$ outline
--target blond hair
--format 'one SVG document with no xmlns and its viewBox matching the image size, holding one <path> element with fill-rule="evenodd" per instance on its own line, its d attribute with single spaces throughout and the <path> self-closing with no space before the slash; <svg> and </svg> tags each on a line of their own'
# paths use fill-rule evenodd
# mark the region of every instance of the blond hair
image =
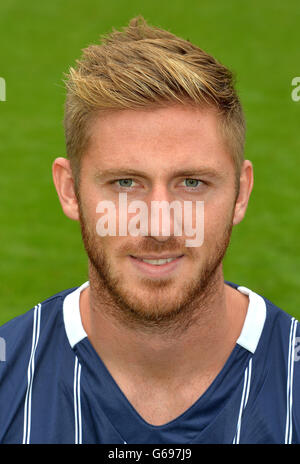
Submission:
<svg viewBox="0 0 300 464">
<path fill-rule="evenodd" d="M 67 154 L 70 160 L 76 187 L 79 178 L 80 160 L 88 145 L 90 124 L 100 111 L 145 108 L 170 105 L 176 103 L 215 107 L 219 114 L 220 128 L 225 143 L 234 161 L 238 178 L 243 158 L 245 135 L 245 121 L 241 104 L 234 88 L 233 73 L 207 53 L 187 40 L 180 38 L 165 30 L 149 26 L 141 15 L 130 21 L 128 26 L 121 31 L 114 30 L 109 34 L 102 37 L 102 43 L 91 45 L 84 49 L 81 59 L 76 61 L 76 68 L 71 67 L 65 81 L 67 91 L 64 122 Z"/>
</svg>

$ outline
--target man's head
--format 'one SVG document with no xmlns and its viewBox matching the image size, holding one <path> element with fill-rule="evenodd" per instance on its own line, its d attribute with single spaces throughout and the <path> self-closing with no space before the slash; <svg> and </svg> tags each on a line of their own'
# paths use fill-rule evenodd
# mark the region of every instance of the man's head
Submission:
<svg viewBox="0 0 300 464">
<path fill-rule="evenodd" d="M 83 50 L 83 54 L 75 69 L 71 67 L 66 80 L 67 94 L 64 120 L 67 154 L 70 160 L 77 187 L 79 183 L 80 161 L 87 149 L 92 121 L 102 112 L 107 110 L 144 109 L 178 103 L 188 103 L 200 107 L 212 106 L 217 110 L 220 132 L 235 163 L 238 179 L 243 158 L 245 131 L 245 122 L 241 104 L 234 88 L 232 73 L 215 59 L 204 51 L 186 40 L 180 38 L 167 31 L 148 25 L 142 17 L 131 19 L 128 27 L 121 32 L 115 31 L 104 37 L 101 44 L 91 45 Z"/>
<path fill-rule="evenodd" d="M 133 320 L 148 324 L 162 324 L 190 311 L 194 304 L 210 290 L 221 274 L 221 263 L 229 243 L 232 226 L 241 221 L 245 213 L 252 186 L 252 167 L 250 161 L 243 161 L 244 120 L 240 104 L 233 87 L 231 73 L 199 48 L 165 31 L 153 28 L 135 18 L 124 32 L 115 32 L 101 45 L 88 46 L 76 70 L 71 69 L 67 84 L 68 90 L 65 119 L 66 139 L 69 160 L 58 157 L 53 166 L 54 180 L 64 212 L 68 217 L 80 221 L 84 244 L 89 257 L 90 273 L 104 300 L 108 301 Z M 204 244 L 198 248 L 185 247 L 185 237 L 165 236 L 161 233 L 138 237 L 124 236 L 99 236 L 96 231 L 99 216 L 96 212 L 99 201 L 112 201 L 118 210 L 119 193 L 127 193 L 128 201 L 142 200 L 151 209 L 152 201 L 204 202 Z M 141 261 L 154 258 L 177 258 L 172 262 L 161 266 Z M 196 220 L 194 212 L 191 219 L 194 225 Z M 117 228 L 120 219 L 117 213 Z"/>
</svg>

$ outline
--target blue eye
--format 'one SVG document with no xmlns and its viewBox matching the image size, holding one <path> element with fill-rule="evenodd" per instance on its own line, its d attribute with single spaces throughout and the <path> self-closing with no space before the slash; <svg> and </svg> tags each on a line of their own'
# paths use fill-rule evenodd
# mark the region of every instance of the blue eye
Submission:
<svg viewBox="0 0 300 464">
<path fill-rule="evenodd" d="M 198 187 L 201 181 L 197 179 L 194 179 L 188 178 L 184 180 L 186 188 L 187 187 L 191 187 L 193 188 Z"/>
<path fill-rule="evenodd" d="M 131 179 L 119 179 L 117 182 L 119 183 L 120 187 L 130 187 L 132 186 L 133 180 Z"/>
</svg>

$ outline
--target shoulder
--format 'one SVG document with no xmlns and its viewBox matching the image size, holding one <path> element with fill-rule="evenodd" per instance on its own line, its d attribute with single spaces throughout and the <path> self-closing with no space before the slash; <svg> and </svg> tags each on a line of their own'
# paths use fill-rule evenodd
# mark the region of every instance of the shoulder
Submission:
<svg viewBox="0 0 300 464">
<path fill-rule="evenodd" d="M 295 348 L 300 335 L 300 325 L 297 319 L 279 307 L 263 295 L 247 288 L 229 282 L 228 284 L 237 290 L 249 295 L 249 304 L 246 319 L 248 330 L 247 336 L 255 337 L 257 343 L 252 350 L 253 360 L 261 369 L 265 373 L 267 372 L 279 374 L 283 382 L 292 366 L 299 371 L 300 365 L 294 366 L 295 352 Z"/>
<path fill-rule="evenodd" d="M 0 423 L 0 442 L 20 442 L 23 424 L 23 412 L 28 396 L 31 392 L 34 374 L 35 390 L 41 392 L 46 392 L 51 380 L 57 378 L 57 370 L 65 368 L 66 360 L 72 359 L 73 354 L 64 329 L 63 310 L 63 303 L 66 296 L 78 287 L 75 287 L 58 293 L 42 301 L 25 313 L 9 321 L 0 327 L 0 402 L 1 406 Z M 40 392 L 36 398 L 43 397 Z M 45 407 L 40 402 L 40 408 Z"/>
<path fill-rule="evenodd" d="M 9 373 L 16 369 L 18 365 L 22 365 L 28 361 L 31 351 L 41 332 L 43 333 L 43 338 L 46 340 L 50 333 L 54 335 L 55 330 L 59 329 L 63 324 L 62 307 L 64 298 L 78 287 L 74 287 L 60 292 L 42 301 L 23 314 L 12 319 L 0 327 L 0 381 L 2 375 L 9 370 Z"/>
<path fill-rule="evenodd" d="M 265 311 L 266 315 L 266 324 L 274 327 L 280 328 L 284 330 L 290 328 L 290 327 L 294 320 L 297 323 L 296 319 L 283 309 L 282 309 L 271 301 L 261 293 L 256 291 L 256 289 L 250 289 L 242 285 L 241 285 L 227 281 L 225 283 L 236 290 L 248 295 L 250 298 L 252 297 L 256 304 L 260 302 L 261 311 Z"/>
<path fill-rule="evenodd" d="M 8 337 L 12 335 L 16 338 L 19 335 L 25 335 L 28 330 L 32 330 L 33 323 L 36 316 L 43 313 L 43 319 L 47 320 L 48 319 L 54 316 L 61 307 L 63 301 L 66 296 L 77 288 L 76 287 L 61 291 L 54 295 L 38 303 L 33 307 L 29 310 L 22 314 L 10 320 L 1 326 L 0 327 L 0 336 L 3 338 Z"/>
<path fill-rule="evenodd" d="M 251 443 L 300 443 L 300 326 L 297 318 L 280 308 L 261 293 L 230 282 L 225 282 L 230 286 L 249 295 L 250 304 L 248 308 L 248 314 L 252 299 L 252 314 L 256 317 L 250 317 L 251 334 L 256 332 L 260 324 L 261 330 L 256 349 L 252 351 L 252 373 L 249 400 L 244 415 L 244 441 Z"/>
</svg>

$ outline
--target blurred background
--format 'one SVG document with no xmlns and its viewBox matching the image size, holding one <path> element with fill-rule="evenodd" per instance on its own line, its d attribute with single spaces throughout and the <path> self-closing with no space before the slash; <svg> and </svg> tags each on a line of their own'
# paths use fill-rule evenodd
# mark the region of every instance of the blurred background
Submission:
<svg viewBox="0 0 300 464">
<path fill-rule="evenodd" d="M 53 0 L 49 2 L 6 0 L 0 4 L 0 76 L 6 81 L 6 101 L 0 101 L 0 238 L 0 324 L 24 312 L 59 291 L 82 284 L 87 278 L 87 259 L 82 245 L 79 224 L 64 217 L 52 182 L 51 165 L 56 156 L 65 156 L 64 136 L 62 123 L 65 93 L 62 76 L 81 54 L 82 49 L 92 43 L 97 43 L 101 34 L 126 26 L 131 18 L 140 14 L 151 24 L 169 30 L 175 34 L 191 41 L 213 55 L 235 73 L 239 93 L 247 119 L 246 157 L 254 163 L 255 185 L 244 222 L 235 227 L 224 265 L 225 279 L 246 286 L 268 298 L 296 318 L 300 318 L 300 245 L 299 240 L 300 218 L 300 103 L 292 100 L 292 79 L 300 74 L 300 49 L 299 45 L 300 7 L 299 0 L 253 0 L 249 2 L 238 0 L 174 0 L 170 2 L 159 0 L 110 0 Z"/>
</svg>

